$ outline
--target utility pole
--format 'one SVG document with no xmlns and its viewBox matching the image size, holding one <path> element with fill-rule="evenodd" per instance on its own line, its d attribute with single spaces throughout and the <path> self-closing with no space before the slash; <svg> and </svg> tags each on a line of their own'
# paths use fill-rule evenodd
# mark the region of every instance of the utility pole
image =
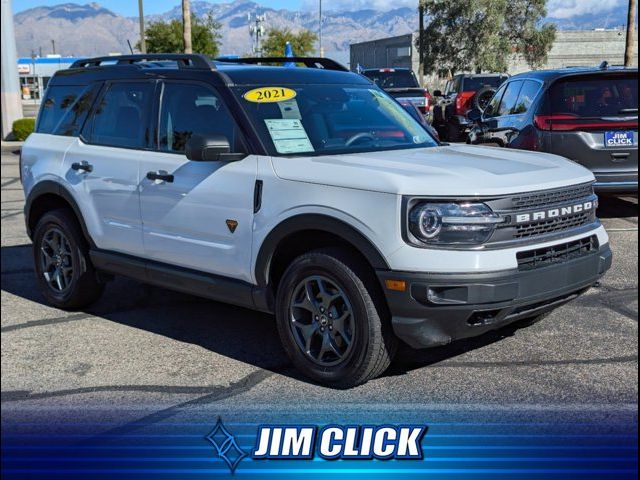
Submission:
<svg viewBox="0 0 640 480">
<path fill-rule="evenodd" d="M 260 15 L 256 14 L 252 24 L 251 14 L 249 12 L 248 16 L 249 26 L 249 31 L 253 38 L 253 54 L 260 57 L 262 56 L 262 52 L 261 39 L 265 32 L 265 28 L 263 24 L 266 19 L 266 14 Z"/>
<path fill-rule="evenodd" d="M 184 53 L 189 54 L 193 53 L 192 48 L 191 21 L 190 4 L 190 0 L 182 0 L 183 27 L 184 49 Z"/>
<path fill-rule="evenodd" d="M 52 54 L 55 55 L 56 53 L 55 40 L 53 39 L 51 39 L 52 49 Z"/>
<path fill-rule="evenodd" d="M 420 0 L 418 9 L 419 15 L 419 27 L 418 48 L 418 52 L 419 58 L 418 62 L 419 68 L 419 82 L 421 86 L 424 86 L 424 4 L 422 0 Z"/>
<path fill-rule="evenodd" d="M 143 0 L 138 0 L 139 14 L 139 19 L 140 41 L 140 53 L 147 53 L 146 47 L 145 30 L 144 18 L 143 5 Z"/>
<path fill-rule="evenodd" d="M 2 139 L 4 139 L 11 133 L 13 122 L 22 117 L 22 105 L 20 95 L 20 89 L 17 68 L 17 61 L 13 17 L 11 0 L 1 0 L 1 41 L 2 47 L 0 81 L 1 113 L 1 123 Z"/>
<path fill-rule="evenodd" d="M 324 57 L 323 41 L 322 36 L 323 25 L 322 10 L 322 0 L 319 0 L 319 33 L 318 37 L 319 45 L 319 55 L 321 58 Z"/>
<path fill-rule="evenodd" d="M 628 7 L 628 11 L 626 33 L 626 41 L 624 63 L 625 67 L 632 66 L 633 62 L 635 42 L 635 34 L 636 0 L 629 0 Z"/>
</svg>

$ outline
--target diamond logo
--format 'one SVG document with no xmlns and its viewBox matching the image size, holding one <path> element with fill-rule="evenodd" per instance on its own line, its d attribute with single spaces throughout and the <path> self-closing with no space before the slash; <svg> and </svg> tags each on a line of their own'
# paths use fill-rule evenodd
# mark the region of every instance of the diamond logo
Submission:
<svg viewBox="0 0 640 480">
<path fill-rule="evenodd" d="M 218 456 L 225 461 L 231 472 L 233 474 L 241 460 L 248 456 L 237 443 L 234 436 L 229 432 L 222 422 L 220 418 L 218 418 L 216 425 L 206 437 L 205 437 L 214 447 Z"/>
</svg>

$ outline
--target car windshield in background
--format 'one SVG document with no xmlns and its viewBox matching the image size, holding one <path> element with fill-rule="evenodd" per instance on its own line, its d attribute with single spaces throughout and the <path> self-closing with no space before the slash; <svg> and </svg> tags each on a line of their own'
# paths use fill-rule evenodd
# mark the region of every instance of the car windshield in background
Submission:
<svg viewBox="0 0 640 480">
<path fill-rule="evenodd" d="M 487 76 L 485 77 L 469 77 L 463 79 L 463 87 L 461 91 L 479 91 L 480 89 L 486 87 L 497 88 L 508 78 L 505 76 Z"/>
<path fill-rule="evenodd" d="M 417 80 L 412 72 L 408 70 L 392 70 L 386 71 L 368 71 L 364 72 L 364 75 L 369 78 L 382 89 L 403 88 L 420 88 Z"/>
<path fill-rule="evenodd" d="M 594 117 L 624 115 L 637 115 L 638 103 L 638 85 L 636 75 L 628 74 L 622 75 L 602 75 L 587 77 L 572 77 L 558 81 L 552 87 L 550 93 L 550 105 L 551 113 L 564 113 L 574 115 L 578 117 Z"/>
<path fill-rule="evenodd" d="M 349 153 L 409 148 L 431 147 L 437 145 L 437 141 L 394 100 L 378 89 L 370 86 L 346 85 L 296 85 L 285 87 L 278 86 L 262 87 L 238 87 L 233 90 L 272 155 L 304 155 Z"/>
</svg>

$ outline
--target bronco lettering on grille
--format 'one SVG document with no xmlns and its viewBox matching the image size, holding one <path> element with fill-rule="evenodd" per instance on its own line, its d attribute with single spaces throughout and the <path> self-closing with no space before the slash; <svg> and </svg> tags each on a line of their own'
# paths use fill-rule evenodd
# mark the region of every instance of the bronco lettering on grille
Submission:
<svg viewBox="0 0 640 480">
<path fill-rule="evenodd" d="M 568 216 L 590 211 L 596 208 L 597 206 L 596 202 L 592 201 L 586 202 L 566 207 L 560 207 L 546 210 L 524 213 L 516 215 L 516 223 L 527 223 Z"/>
</svg>

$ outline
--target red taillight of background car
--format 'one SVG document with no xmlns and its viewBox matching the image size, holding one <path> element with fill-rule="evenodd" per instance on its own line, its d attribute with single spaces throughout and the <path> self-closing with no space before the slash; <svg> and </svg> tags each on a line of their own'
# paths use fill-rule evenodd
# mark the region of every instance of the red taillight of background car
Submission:
<svg viewBox="0 0 640 480">
<path fill-rule="evenodd" d="M 638 128 L 638 122 L 637 118 L 627 120 L 605 121 L 598 117 L 580 117 L 574 114 L 554 114 L 550 115 L 534 115 L 534 124 L 539 129 L 549 131 L 573 131 L 596 130 L 603 130 L 621 128 Z"/>
<path fill-rule="evenodd" d="M 455 115 L 466 115 L 471 108 L 470 101 L 472 99 L 476 92 L 472 91 L 465 91 L 457 94 L 455 101 Z"/>
<path fill-rule="evenodd" d="M 425 113 L 429 112 L 431 108 L 432 97 L 430 93 L 427 91 L 425 91 L 424 96 L 425 100 L 424 107 Z"/>
</svg>

